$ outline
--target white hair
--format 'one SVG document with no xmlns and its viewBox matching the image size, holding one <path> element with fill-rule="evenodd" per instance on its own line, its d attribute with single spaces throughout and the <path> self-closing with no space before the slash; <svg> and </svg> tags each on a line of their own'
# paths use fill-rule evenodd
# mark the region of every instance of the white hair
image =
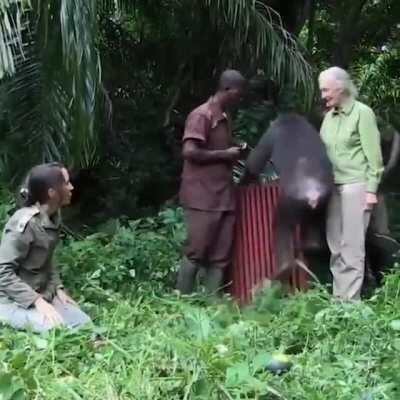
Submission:
<svg viewBox="0 0 400 400">
<path fill-rule="evenodd" d="M 329 78 L 335 80 L 338 84 L 339 88 L 350 97 L 355 98 L 358 96 L 358 91 L 351 78 L 348 72 L 340 67 L 335 66 L 324 70 L 320 73 L 319 77 L 319 81 Z"/>
</svg>

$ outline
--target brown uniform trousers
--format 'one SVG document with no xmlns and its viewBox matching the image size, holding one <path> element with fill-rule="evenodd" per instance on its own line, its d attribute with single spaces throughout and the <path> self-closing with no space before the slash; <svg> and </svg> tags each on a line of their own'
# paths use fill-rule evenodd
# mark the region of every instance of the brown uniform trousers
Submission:
<svg viewBox="0 0 400 400">
<path fill-rule="evenodd" d="M 194 263 L 200 264 L 206 267 L 209 266 L 224 269 L 230 266 L 232 249 L 235 219 L 235 212 L 227 211 L 207 211 L 191 209 L 185 209 L 185 215 L 187 230 L 187 240 L 184 252 L 187 258 Z"/>
</svg>

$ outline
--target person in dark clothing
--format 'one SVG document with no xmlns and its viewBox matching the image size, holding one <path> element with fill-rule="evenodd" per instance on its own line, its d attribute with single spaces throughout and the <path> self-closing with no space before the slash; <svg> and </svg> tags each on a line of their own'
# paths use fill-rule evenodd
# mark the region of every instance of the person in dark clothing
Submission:
<svg viewBox="0 0 400 400">
<path fill-rule="evenodd" d="M 229 120 L 227 111 L 238 104 L 246 88 L 246 81 L 239 71 L 231 70 L 225 70 L 220 77 L 217 92 L 204 103 L 192 111 L 187 118 L 183 139 L 183 155 L 184 161 L 180 192 L 180 201 L 184 208 L 187 228 L 187 239 L 184 251 L 185 257 L 178 273 L 177 288 L 181 293 L 187 294 L 193 292 L 197 274 L 202 267 L 205 271 L 205 287 L 210 292 L 216 292 L 221 286 L 225 270 L 230 267 L 235 218 L 235 201 L 232 174 L 233 164 L 240 156 L 240 148 L 233 145 Z"/>
</svg>

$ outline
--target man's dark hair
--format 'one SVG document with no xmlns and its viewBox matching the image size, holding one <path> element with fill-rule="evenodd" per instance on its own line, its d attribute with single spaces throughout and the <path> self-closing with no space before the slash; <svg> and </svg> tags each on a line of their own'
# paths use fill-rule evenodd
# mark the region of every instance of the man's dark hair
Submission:
<svg viewBox="0 0 400 400">
<path fill-rule="evenodd" d="M 246 84 L 246 80 L 240 72 L 236 70 L 230 69 L 228 69 L 221 73 L 219 80 L 218 89 L 219 90 L 240 89 L 244 88 Z"/>
<path fill-rule="evenodd" d="M 48 190 L 52 188 L 55 189 L 59 188 L 66 181 L 61 169 L 65 168 L 61 163 L 53 162 L 51 163 L 41 164 L 34 167 L 30 170 L 20 191 L 20 195 L 24 198 L 24 206 L 30 206 L 36 204 L 36 203 L 43 204 L 48 200 Z"/>
</svg>

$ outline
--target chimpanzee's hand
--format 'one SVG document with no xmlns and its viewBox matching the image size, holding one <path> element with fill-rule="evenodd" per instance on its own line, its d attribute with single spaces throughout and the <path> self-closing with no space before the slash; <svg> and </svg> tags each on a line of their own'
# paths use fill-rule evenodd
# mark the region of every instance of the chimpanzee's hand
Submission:
<svg viewBox="0 0 400 400">
<path fill-rule="evenodd" d="M 319 204 L 320 196 L 320 192 L 315 189 L 311 189 L 313 190 L 309 190 L 307 194 L 308 202 L 309 205 L 312 209 L 316 209 Z"/>
<path fill-rule="evenodd" d="M 256 177 L 251 174 L 246 168 L 243 174 L 238 183 L 240 185 L 247 185 L 255 181 L 256 179 Z"/>
</svg>

